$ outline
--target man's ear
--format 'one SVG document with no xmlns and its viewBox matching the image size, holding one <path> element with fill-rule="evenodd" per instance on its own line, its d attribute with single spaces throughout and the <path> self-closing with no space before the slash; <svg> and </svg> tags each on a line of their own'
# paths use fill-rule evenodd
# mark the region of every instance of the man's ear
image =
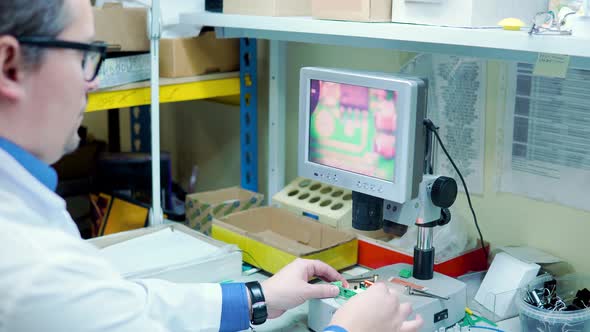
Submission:
<svg viewBox="0 0 590 332">
<path fill-rule="evenodd" d="M 22 48 L 16 39 L 11 36 L 3 35 L 5 36 L 0 36 L 0 98 L 8 99 L 13 101 L 22 98 L 24 95 L 24 90 L 22 85 L 24 73 Z"/>
</svg>

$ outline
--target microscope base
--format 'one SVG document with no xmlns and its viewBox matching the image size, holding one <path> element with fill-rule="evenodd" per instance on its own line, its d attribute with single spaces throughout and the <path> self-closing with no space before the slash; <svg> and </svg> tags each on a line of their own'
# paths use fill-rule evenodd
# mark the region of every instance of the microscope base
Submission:
<svg viewBox="0 0 590 332">
<path fill-rule="evenodd" d="M 397 283 L 392 284 L 399 290 L 401 304 L 405 302 L 411 303 L 414 311 L 411 318 L 419 313 L 424 320 L 424 324 L 420 332 L 430 332 L 437 331 L 441 327 L 449 327 L 464 319 L 466 303 L 466 288 L 465 284 L 455 279 L 435 272 L 432 280 L 418 280 L 414 278 L 404 279 L 399 276 L 401 271 L 405 269 L 412 270 L 412 266 L 407 264 L 395 264 L 371 271 L 369 275 L 378 274 L 380 281 L 385 282 L 393 278 L 424 287 L 427 292 L 450 299 L 444 300 L 426 297 L 409 295 L 405 287 Z M 347 301 L 341 298 L 334 299 L 312 300 L 309 304 L 308 325 L 311 330 L 319 332 L 329 325 L 334 312 Z"/>
</svg>

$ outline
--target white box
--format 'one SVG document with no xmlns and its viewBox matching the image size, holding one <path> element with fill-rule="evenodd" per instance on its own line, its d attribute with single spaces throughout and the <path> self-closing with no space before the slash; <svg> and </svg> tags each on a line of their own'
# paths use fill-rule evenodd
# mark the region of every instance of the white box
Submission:
<svg viewBox="0 0 590 332">
<path fill-rule="evenodd" d="M 548 10 L 548 0 L 520 0 L 516 1 L 512 0 L 393 0 L 392 13 L 392 22 L 421 24 L 443 26 L 468 27 L 474 27 L 497 26 L 499 21 L 507 17 L 517 18 L 529 25 L 536 13 Z"/>
<path fill-rule="evenodd" d="M 139 256 L 137 260 L 150 263 L 150 268 L 146 268 L 145 264 L 132 261 L 130 266 L 124 266 L 123 271 L 119 270 L 124 277 L 131 279 L 145 278 L 165 280 L 178 283 L 217 282 L 236 279 L 241 277 L 242 267 L 242 255 L 237 246 L 224 243 L 204 235 L 181 224 L 170 224 L 138 229 L 131 231 L 118 233 L 102 237 L 91 239 L 87 241 L 101 250 L 100 254 L 116 268 L 125 260 L 123 256 L 134 257 Z M 139 254 L 137 245 L 121 246 L 121 244 L 147 236 L 155 234 L 166 229 L 186 234 L 195 240 L 197 246 L 214 247 L 219 248 L 209 255 L 199 255 L 196 251 L 193 258 L 188 251 L 188 259 L 174 260 L 169 256 L 178 254 L 187 257 L 187 253 L 178 248 L 174 248 L 174 244 L 168 245 L 152 241 L 150 246 L 141 246 Z M 113 259 L 113 252 L 106 255 L 102 249 L 119 244 L 118 256 Z M 160 241 L 166 237 L 159 237 Z M 168 241 L 175 238 L 168 237 Z"/>
<path fill-rule="evenodd" d="M 504 252 L 500 252 L 495 257 L 475 297 L 475 301 L 482 305 L 487 309 L 495 313 L 498 317 L 505 318 L 512 317 L 518 314 L 518 310 L 516 306 L 515 301 L 519 289 L 525 286 L 530 282 L 535 279 L 540 268 L 538 264 L 524 262 Z"/>
<path fill-rule="evenodd" d="M 100 68 L 98 76 L 99 82 L 99 88 L 103 89 L 150 79 L 151 73 L 151 58 L 149 53 L 143 54 L 119 57 L 111 58 L 106 59 Z"/>
</svg>

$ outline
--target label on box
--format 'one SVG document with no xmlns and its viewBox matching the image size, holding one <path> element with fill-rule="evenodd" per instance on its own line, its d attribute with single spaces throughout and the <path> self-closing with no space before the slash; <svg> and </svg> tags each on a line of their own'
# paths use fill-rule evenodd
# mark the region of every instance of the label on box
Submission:
<svg viewBox="0 0 590 332">
<path fill-rule="evenodd" d="M 98 77 L 99 81 L 99 88 L 105 88 L 142 81 L 150 79 L 151 71 L 150 54 L 141 54 L 137 55 L 106 59 L 100 69 Z"/>
<path fill-rule="evenodd" d="M 198 200 L 188 199 L 187 206 L 187 218 L 189 222 L 189 227 L 199 231 L 207 235 L 211 235 L 211 227 L 213 218 L 219 218 L 224 217 L 236 212 L 242 211 L 261 206 L 263 202 L 263 196 L 258 194 L 246 200 L 230 200 L 217 204 L 212 205 Z"/>
</svg>

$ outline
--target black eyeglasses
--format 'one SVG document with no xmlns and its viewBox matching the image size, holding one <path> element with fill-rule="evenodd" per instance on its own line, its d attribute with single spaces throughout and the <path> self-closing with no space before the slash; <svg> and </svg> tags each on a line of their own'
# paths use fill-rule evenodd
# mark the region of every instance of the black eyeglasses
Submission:
<svg viewBox="0 0 590 332">
<path fill-rule="evenodd" d="M 83 52 L 82 66 L 85 80 L 89 82 L 95 80 L 98 74 L 100 67 L 106 56 L 107 44 L 102 42 L 84 43 L 73 42 L 67 41 L 44 37 L 20 37 L 16 39 L 22 44 L 39 47 L 50 48 L 61 48 L 78 50 Z"/>
</svg>

